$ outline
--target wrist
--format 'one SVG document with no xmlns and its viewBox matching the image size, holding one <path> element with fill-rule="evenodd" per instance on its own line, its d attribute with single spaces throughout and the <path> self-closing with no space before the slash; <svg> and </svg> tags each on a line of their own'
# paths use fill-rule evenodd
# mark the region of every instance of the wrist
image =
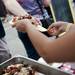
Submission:
<svg viewBox="0 0 75 75">
<path fill-rule="evenodd" d="M 29 19 L 25 19 L 23 20 L 24 28 L 26 32 L 31 29 L 33 25 L 32 24 Z"/>
<path fill-rule="evenodd" d="M 67 33 L 70 29 L 72 25 L 73 27 L 72 23 L 69 23 L 66 27 L 65 33 L 66 31 Z"/>
</svg>

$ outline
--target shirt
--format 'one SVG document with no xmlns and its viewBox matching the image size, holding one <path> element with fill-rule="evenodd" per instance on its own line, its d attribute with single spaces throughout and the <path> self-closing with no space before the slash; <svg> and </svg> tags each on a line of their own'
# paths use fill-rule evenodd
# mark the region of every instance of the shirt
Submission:
<svg viewBox="0 0 75 75">
<path fill-rule="evenodd" d="M 43 3 L 41 3 L 41 7 L 43 8 L 43 12 L 44 12 L 42 15 L 42 13 L 36 0 L 17 0 L 24 9 L 30 14 L 36 17 L 36 18 L 43 19 L 43 15 L 45 16 L 45 18 L 49 18 L 49 16 L 47 12 L 44 8 Z"/>
</svg>

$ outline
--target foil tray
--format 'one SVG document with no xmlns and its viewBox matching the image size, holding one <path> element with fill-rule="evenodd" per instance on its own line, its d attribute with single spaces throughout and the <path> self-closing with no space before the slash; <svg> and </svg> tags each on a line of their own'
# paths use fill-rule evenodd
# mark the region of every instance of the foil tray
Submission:
<svg viewBox="0 0 75 75">
<path fill-rule="evenodd" d="M 18 55 L 16 56 L 15 56 L 0 64 L 0 69 L 3 68 L 4 68 L 12 64 L 17 64 L 21 63 L 31 65 L 34 69 L 35 67 L 36 71 L 41 73 L 45 75 L 71 75 L 67 73 L 59 70 L 60 69 L 56 69 L 52 67 L 49 65 L 43 64 L 39 62 L 29 58 L 22 56 Z"/>
</svg>

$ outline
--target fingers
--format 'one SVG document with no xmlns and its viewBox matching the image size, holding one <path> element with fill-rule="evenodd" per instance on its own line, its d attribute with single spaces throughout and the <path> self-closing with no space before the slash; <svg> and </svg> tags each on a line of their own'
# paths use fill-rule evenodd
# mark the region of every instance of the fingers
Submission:
<svg viewBox="0 0 75 75">
<path fill-rule="evenodd" d="M 28 19 L 33 25 L 37 26 L 38 25 L 42 25 L 40 21 L 41 20 L 36 19 L 35 17 L 29 16 L 17 16 L 19 17 L 14 17 L 10 23 L 11 25 L 12 23 L 12 27 L 15 27 L 16 26 L 16 22 L 24 19 Z"/>
<path fill-rule="evenodd" d="M 54 27 L 56 27 L 58 29 L 63 26 L 68 24 L 69 23 L 65 22 L 60 21 L 58 22 L 53 23 L 47 28 L 50 29 Z"/>
<path fill-rule="evenodd" d="M 19 31 L 22 32 L 26 32 L 26 23 L 25 25 L 24 20 L 20 20 L 16 22 L 15 22 L 13 26 Z"/>
<path fill-rule="evenodd" d="M 55 27 L 54 27 L 50 29 L 49 28 L 48 33 L 49 35 L 56 36 L 58 32 L 58 29 Z"/>
<path fill-rule="evenodd" d="M 50 35 L 54 35 L 54 36 L 58 35 L 63 32 L 64 32 L 65 28 L 65 27 L 67 24 L 67 22 L 63 22 L 59 21 L 59 22 L 52 23 L 48 28 L 48 34 Z"/>
</svg>

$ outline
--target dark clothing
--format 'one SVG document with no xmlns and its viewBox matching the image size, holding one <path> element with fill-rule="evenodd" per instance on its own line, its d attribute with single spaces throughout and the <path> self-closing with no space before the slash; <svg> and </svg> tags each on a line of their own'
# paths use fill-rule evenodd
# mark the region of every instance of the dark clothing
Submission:
<svg viewBox="0 0 75 75">
<path fill-rule="evenodd" d="M 0 17 L 2 17 L 6 16 L 7 12 L 6 8 L 2 0 L 0 0 Z"/>
<path fill-rule="evenodd" d="M 5 32 L 3 27 L 2 24 L 1 19 L 0 21 L 0 39 L 4 37 L 5 36 Z"/>
<path fill-rule="evenodd" d="M 25 48 L 25 47 L 28 55 L 28 57 L 34 59 L 34 60 L 38 60 L 40 58 L 39 54 L 37 52 L 33 46 L 28 36 L 27 33 L 18 32 L 19 37 L 21 40 Z M 48 20 L 49 22 L 48 23 L 47 24 L 45 20 L 44 21 L 42 20 L 41 22 L 42 22 L 43 26 L 47 28 L 51 23 L 50 23 L 50 20 Z M 46 35 L 46 33 L 44 33 Z M 48 23 L 49 23 L 49 24 Z"/>
<path fill-rule="evenodd" d="M 35 17 L 41 20 L 43 27 L 48 28 L 49 25 L 51 24 L 50 18 L 46 10 L 44 9 L 44 6 L 42 0 L 17 0 L 20 4 L 28 13 Z M 40 57 L 39 55 L 33 46 L 28 36 L 26 33 L 18 32 L 19 38 L 21 39 L 22 42 L 23 42 L 23 44 L 26 49 L 29 58 L 31 58 L 36 60 L 38 60 L 39 57 Z M 40 4 L 41 4 L 41 7 Z M 43 10 L 41 11 L 41 10 Z M 42 12 L 42 11 L 44 11 Z M 41 8 L 42 8 L 42 9 Z"/>
<path fill-rule="evenodd" d="M 10 58 L 11 56 L 10 52 L 9 54 L 9 50 L 7 44 L 7 43 L 4 37 L 2 38 L 0 38 L 0 63 L 1 63 Z"/>
<path fill-rule="evenodd" d="M 1 18 L 0 20 L 0 63 L 1 63 L 10 58 L 11 56 L 10 52 L 9 54 L 9 48 L 8 50 L 7 44 L 4 37 L 5 35 L 5 33 L 2 22 L 1 23 Z M 2 17 L 6 16 L 6 10 L 4 5 L 2 1 L 3 0 L 0 0 L 0 17 Z"/>
<path fill-rule="evenodd" d="M 6 16 L 7 12 L 6 13 L 6 9 L 2 0 L 0 0 L 0 17 L 2 17 Z M 5 35 L 5 33 L 1 20 L 0 21 L 0 38 L 4 37 Z"/>
<path fill-rule="evenodd" d="M 44 28 L 48 28 L 52 22 L 50 18 L 46 18 L 48 19 L 42 19 L 41 21 L 42 25 Z"/>
<path fill-rule="evenodd" d="M 23 44 L 26 49 L 26 51 L 28 55 L 28 57 L 33 59 L 38 60 L 40 56 L 39 56 L 37 52 L 33 46 L 27 34 L 27 33 L 18 32 L 19 37 L 21 40 Z"/>
</svg>

